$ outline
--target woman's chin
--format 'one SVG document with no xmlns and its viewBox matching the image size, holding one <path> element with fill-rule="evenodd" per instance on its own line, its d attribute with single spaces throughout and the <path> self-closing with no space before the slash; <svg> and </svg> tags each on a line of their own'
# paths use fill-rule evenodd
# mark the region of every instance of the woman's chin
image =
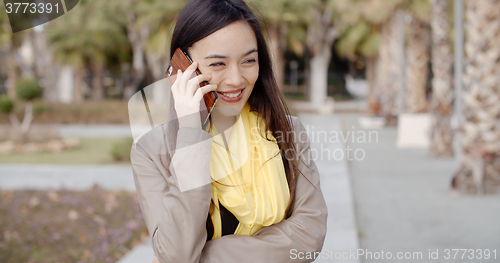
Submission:
<svg viewBox="0 0 500 263">
<path fill-rule="evenodd" d="M 213 113 L 214 113 L 217 115 L 221 115 L 226 117 L 237 116 L 240 112 L 243 109 L 239 109 L 235 107 L 222 106 L 218 107 L 217 106 L 213 109 Z"/>
</svg>

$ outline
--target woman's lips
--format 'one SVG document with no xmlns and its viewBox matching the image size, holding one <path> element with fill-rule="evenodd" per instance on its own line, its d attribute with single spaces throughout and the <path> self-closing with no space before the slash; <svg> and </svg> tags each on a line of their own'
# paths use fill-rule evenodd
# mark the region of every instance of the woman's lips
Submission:
<svg viewBox="0 0 500 263">
<path fill-rule="evenodd" d="M 223 100 L 227 102 L 235 102 L 239 101 L 243 97 L 244 89 L 240 89 L 239 91 L 235 92 L 216 92 L 220 95 L 219 97 Z M 234 95 L 239 93 L 239 95 L 235 97 L 229 97 L 223 94 Z"/>
</svg>

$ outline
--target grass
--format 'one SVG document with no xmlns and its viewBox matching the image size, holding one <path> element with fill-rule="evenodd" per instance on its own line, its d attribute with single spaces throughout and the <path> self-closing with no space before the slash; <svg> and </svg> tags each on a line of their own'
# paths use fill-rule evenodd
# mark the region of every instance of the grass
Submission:
<svg viewBox="0 0 500 263">
<path fill-rule="evenodd" d="M 35 124 L 129 124 L 128 109 L 128 103 L 120 100 L 86 101 L 79 103 L 66 104 L 64 103 L 54 103 L 41 100 L 38 100 L 33 103 L 35 111 L 33 122 Z M 22 120 L 24 113 L 26 103 L 22 101 L 16 101 L 15 104 L 14 112 L 18 119 Z M 0 124 L 6 124 L 10 125 L 10 121 L 7 114 L 0 114 Z"/>
<path fill-rule="evenodd" d="M 17 262 L 36 263 L 71 262 L 84 263 L 91 262 L 104 263 L 115 262 L 137 244 L 144 241 L 148 234 L 138 202 L 136 194 L 131 192 L 121 191 L 107 191 L 95 186 L 87 191 L 72 191 L 64 189 L 55 191 L 27 190 L 0 190 L 0 230 L 0 262 Z"/>
<path fill-rule="evenodd" d="M 114 145 L 123 141 L 123 138 L 80 138 L 80 148 L 65 150 L 59 153 L 44 152 L 34 153 L 30 153 L 0 154 L 0 163 L 21 164 L 19 163 L 36 164 L 105 164 L 130 163 L 125 161 L 119 162 L 114 161 L 111 155 L 111 151 Z"/>
</svg>

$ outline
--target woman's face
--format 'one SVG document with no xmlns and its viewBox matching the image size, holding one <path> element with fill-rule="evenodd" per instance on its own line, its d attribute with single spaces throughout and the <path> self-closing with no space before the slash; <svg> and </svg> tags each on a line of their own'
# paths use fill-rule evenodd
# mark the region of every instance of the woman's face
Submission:
<svg viewBox="0 0 500 263">
<path fill-rule="evenodd" d="M 259 67 L 256 37 L 251 27 L 245 21 L 237 21 L 217 31 L 193 44 L 188 50 L 188 52 L 193 60 L 199 63 L 198 67 L 202 73 L 211 75 L 210 84 L 217 85 L 217 91 L 219 98 L 216 104 L 222 114 L 227 115 L 234 115 L 240 113 L 250 96 L 259 73 Z"/>
</svg>

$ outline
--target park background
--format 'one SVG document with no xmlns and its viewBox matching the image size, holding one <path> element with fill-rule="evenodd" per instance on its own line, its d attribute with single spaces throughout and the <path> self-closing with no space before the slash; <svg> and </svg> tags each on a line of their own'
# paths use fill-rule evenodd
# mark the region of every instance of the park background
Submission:
<svg viewBox="0 0 500 263">
<path fill-rule="evenodd" d="M 422 252 L 425 260 L 430 250 L 440 252 L 438 262 L 450 262 L 443 257 L 446 249 L 472 249 L 473 259 L 460 252 L 451 262 L 473 262 L 481 255 L 481 262 L 497 262 L 500 251 L 500 211 L 498 190 L 500 181 L 500 0 L 253 0 L 245 2 L 258 9 L 267 26 L 266 35 L 273 59 L 277 81 L 293 115 L 299 116 L 309 133 L 312 149 L 319 154 L 315 160 L 321 175 L 322 187 L 329 210 L 328 232 L 324 248 L 327 253 L 364 249 L 374 252 Z M 152 253 L 135 192 L 129 157 L 132 140 L 127 103 L 139 91 L 162 79 L 169 60 L 169 39 L 178 13 L 187 1 L 154 0 L 96 1 L 82 0 L 65 15 L 35 28 L 13 33 L 4 4 L 0 8 L 0 262 L 151 262 Z M 314 135 L 322 131 L 354 135 L 376 133 L 376 140 L 322 140 Z M 377 259 L 336 259 L 325 255 L 316 262 L 385 262 Z M 358 150 L 361 155 L 348 158 L 346 149 Z"/>
</svg>

